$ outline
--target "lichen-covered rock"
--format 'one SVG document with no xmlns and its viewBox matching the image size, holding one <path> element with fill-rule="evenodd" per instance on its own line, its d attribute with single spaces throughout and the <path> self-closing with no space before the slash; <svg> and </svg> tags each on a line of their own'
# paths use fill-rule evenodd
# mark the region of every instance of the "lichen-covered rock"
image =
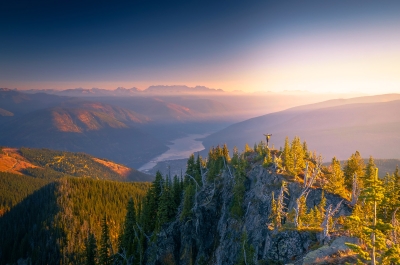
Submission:
<svg viewBox="0 0 400 265">
<path fill-rule="evenodd" d="M 302 265 L 308 265 L 313 264 L 325 258 L 333 255 L 339 252 L 344 252 L 349 250 L 349 248 L 345 245 L 346 241 L 348 243 L 352 243 L 354 244 L 359 242 L 356 238 L 346 237 L 339 237 L 334 240 L 330 245 L 325 245 L 315 250 L 308 253 L 303 259 Z"/>
<path fill-rule="evenodd" d="M 316 239 L 315 233 L 294 231 L 285 231 L 278 234 L 271 239 L 271 244 L 268 255 L 268 259 L 274 261 L 287 262 L 296 260 L 305 254 Z"/>
</svg>

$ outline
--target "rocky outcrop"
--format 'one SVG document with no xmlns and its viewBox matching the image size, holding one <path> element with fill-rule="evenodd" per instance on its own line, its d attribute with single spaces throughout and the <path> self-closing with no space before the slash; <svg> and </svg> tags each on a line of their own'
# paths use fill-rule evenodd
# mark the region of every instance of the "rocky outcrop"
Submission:
<svg viewBox="0 0 400 265">
<path fill-rule="evenodd" d="M 347 237 L 343 236 L 345 237 L 340 237 L 335 239 L 330 245 L 325 245 L 315 250 L 310 252 L 303 258 L 302 265 L 306 265 L 322 263 L 323 260 L 328 258 L 334 255 L 340 254 L 341 251 L 343 253 L 350 250 L 349 249 L 345 244 L 346 243 L 351 243 L 355 244 L 359 241 L 355 238 Z"/>
<path fill-rule="evenodd" d="M 247 264 L 281 264 L 292 263 L 305 255 L 317 242 L 317 236 L 316 232 L 285 231 L 273 234 L 268 228 L 269 218 L 271 207 L 272 191 L 277 195 L 285 176 L 278 174 L 271 168 L 265 168 L 257 164 L 247 173 L 245 197 L 242 204 L 244 215 L 238 218 L 232 215 L 230 210 L 232 205 L 233 197 L 234 177 L 228 172 L 223 172 L 215 182 L 206 184 L 197 194 L 197 207 L 193 209 L 193 213 L 191 217 L 180 221 L 179 214 L 174 221 L 164 226 L 161 231 L 150 245 L 146 253 L 147 264 L 237 264 L 239 260 L 245 259 Z M 300 184 L 291 182 L 288 186 L 289 194 L 286 203 L 291 210 L 302 188 Z M 321 199 L 321 189 L 312 189 L 307 198 L 307 206 L 310 208 L 318 205 Z M 339 196 L 326 193 L 327 203 L 335 205 L 342 200 Z M 338 215 L 348 215 L 351 211 L 347 204 L 342 203 Z"/>
</svg>

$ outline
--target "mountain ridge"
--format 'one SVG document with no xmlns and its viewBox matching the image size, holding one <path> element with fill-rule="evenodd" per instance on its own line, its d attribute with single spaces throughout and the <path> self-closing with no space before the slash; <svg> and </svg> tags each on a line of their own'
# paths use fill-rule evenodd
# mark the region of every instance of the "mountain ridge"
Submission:
<svg viewBox="0 0 400 265">
<path fill-rule="evenodd" d="M 308 143 L 311 150 L 319 150 L 326 155 L 328 159 L 334 156 L 340 159 L 347 159 L 357 148 L 363 155 L 371 155 L 385 159 L 400 157 L 400 151 L 393 149 L 393 143 L 400 143 L 400 136 L 396 133 L 400 128 L 400 118 L 392 113 L 400 112 L 400 104 L 399 95 L 395 94 L 393 99 L 392 95 L 385 95 L 377 98 L 377 102 L 359 103 L 360 100 L 367 101 L 374 100 L 374 98 L 362 98 L 350 100 L 351 104 L 346 104 L 346 100 L 338 100 L 331 106 L 324 107 L 324 103 L 320 103 L 311 105 L 292 108 L 282 111 L 268 114 L 243 121 L 230 126 L 205 138 L 203 143 L 207 149 L 214 145 L 226 143 L 230 146 L 242 146 L 246 143 L 255 143 L 263 133 L 272 133 L 271 144 L 284 142 L 286 136 L 292 137 L 296 135 L 304 139 L 308 139 Z M 339 147 L 336 143 L 341 143 Z"/>
<path fill-rule="evenodd" d="M 122 181 L 152 181 L 154 177 L 123 165 L 119 164 L 107 159 L 95 157 L 84 153 L 76 153 L 46 149 L 26 148 L 17 149 L 3 146 L 0 152 L 0 172 L 4 172 L 29 176 L 39 171 L 30 171 L 31 168 L 41 171 L 47 171 L 50 173 L 54 171 L 64 174 L 65 176 L 88 177 L 96 179 L 104 179 Z"/>
</svg>

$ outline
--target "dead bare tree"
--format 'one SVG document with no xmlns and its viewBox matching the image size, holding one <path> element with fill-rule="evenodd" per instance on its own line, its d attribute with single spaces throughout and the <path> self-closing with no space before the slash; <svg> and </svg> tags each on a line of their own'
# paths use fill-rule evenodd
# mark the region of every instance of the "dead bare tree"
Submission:
<svg viewBox="0 0 400 265">
<path fill-rule="evenodd" d="M 234 179 L 234 177 L 231 171 L 229 166 L 228 166 L 226 162 L 225 157 L 223 157 L 224 165 L 224 167 L 228 169 L 229 174 L 232 179 Z"/>
<path fill-rule="evenodd" d="M 301 192 L 299 197 L 296 199 L 296 203 L 294 208 L 295 212 L 295 216 L 294 223 L 296 228 L 300 227 L 299 226 L 299 219 L 300 211 L 301 199 L 303 196 L 306 200 L 311 188 L 320 172 L 320 170 L 322 163 L 317 162 L 317 163 L 310 178 L 308 176 L 308 161 L 306 164 L 306 168 L 304 172 L 305 178 L 304 176 L 304 181 L 303 188 Z"/>
<path fill-rule="evenodd" d="M 286 211 L 284 210 L 288 209 L 285 207 L 284 199 L 288 199 L 289 198 L 285 197 L 285 194 L 289 195 L 289 191 L 287 187 L 287 183 L 284 181 L 282 181 L 281 187 L 279 195 L 278 200 L 280 206 L 279 211 L 284 215 L 286 215 Z"/>
<path fill-rule="evenodd" d="M 320 241 L 323 242 L 326 240 L 330 240 L 329 229 L 329 221 L 338 211 L 343 201 L 342 199 L 336 206 L 335 209 L 332 210 L 332 204 L 329 205 L 325 213 L 324 219 L 321 225 L 322 229 L 323 229 L 321 239 Z"/>
<path fill-rule="evenodd" d="M 215 193 L 215 189 L 216 187 L 215 182 L 214 180 L 214 185 L 212 190 L 211 191 L 211 195 L 208 197 L 206 202 L 201 205 L 202 207 L 208 205 L 212 200 Z"/>
<path fill-rule="evenodd" d="M 359 195 L 360 195 L 361 191 L 361 190 L 358 183 L 357 178 L 356 172 L 353 176 L 352 190 L 351 197 L 351 206 L 353 206 L 357 203 Z"/>
<path fill-rule="evenodd" d="M 305 188 L 308 182 L 307 183 L 308 177 L 308 171 L 309 163 L 307 160 L 306 165 L 304 172 L 304 179 L 303 188 Z"/>
<path fill-rule="evenodd" d="M 132 257 L 127 257 L 126 251 L 123 247 L 122 252 L 122 253 L 117 252 L 119 253 L 117 253 L 124 261 L 126 265 L 132 265 L 133 263 L 133 257 L 131 256 Z M 115 262 L 114 263 L 115 265 Z"/>
<path fill-rule="evenodd" d="M 247 265 L 247 258 L 245 246 L 245 242 L 243 239 L 243 251 L 244 259 L 244 263 Z"/>
<path fill-rule="evenodd" d="M 277 155 L 275 153 L 273 159 L 274 169 L 276 169 L 276 170 L 281 168 L 282 163 L 282 159 L 281 158 L 282 154 L 281 153 L 279 157 L 275 156 Z"/>
</svg>

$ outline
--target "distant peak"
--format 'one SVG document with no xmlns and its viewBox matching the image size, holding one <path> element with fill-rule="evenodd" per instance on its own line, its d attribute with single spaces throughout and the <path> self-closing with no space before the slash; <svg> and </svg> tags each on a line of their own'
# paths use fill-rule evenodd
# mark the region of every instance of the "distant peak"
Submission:
<svg viewBox="0 0 400 265">
<path fill-rule="evenodd" d="M 225 92 L 221 89 L 218 89 L 210 88 L 203 86 L 187 87 L 189 86 L 183 85 L 154 85 L 149 87 L 143 92 L 152 93 L 161 93 L 165 94 L 182 93 L 206 93 Z"/>
</svg>

